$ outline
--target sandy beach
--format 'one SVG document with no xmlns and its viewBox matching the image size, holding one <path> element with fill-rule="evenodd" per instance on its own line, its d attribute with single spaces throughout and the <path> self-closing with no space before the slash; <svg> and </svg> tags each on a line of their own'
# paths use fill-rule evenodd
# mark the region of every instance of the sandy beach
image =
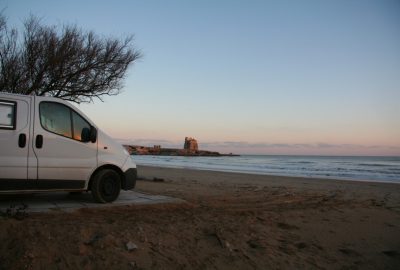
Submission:
<svg viewBox="0 0 400 270">
<path fill-rule="evenodd" d="M 0 217 L 0 237 L 2 244 L 0 248 L 0 269 L 400 269 L 400 184 L 379 183 L 270 176 L 140 166 L 138 170 L 140 179 L 137 183 L 137 190 L 145 193 L 165 195 L 183 199 L 184 203 L 142 206 L 123 206 L 80 210 L 70 213 L 31 214 L 22 220 Z M 134 244 L 131 251 L 127 249 L 127 243 Z"/>
</svg>

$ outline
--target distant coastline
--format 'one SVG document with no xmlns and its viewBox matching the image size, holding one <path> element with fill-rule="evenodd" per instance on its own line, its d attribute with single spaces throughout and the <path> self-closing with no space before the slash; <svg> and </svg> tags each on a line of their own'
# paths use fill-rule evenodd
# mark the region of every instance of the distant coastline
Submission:
<svg viewBox="0 0 400 270">
<path fill-rule="evenodd" d="M 191 137 L 185 137 L 184 143 L 183 145 L 183 149 L 173 148 L 164 148 L 159 145 L 154 145 L 153 147 L 134 145 L 123 145 L 131 155 L 145 155 L 166 156 L 193 156 L 210 157 L 233 156 L 240 156 L 231 153 L 227 154 L 222 154 L 218 152 L 214 151 L 199 150 L 199 148 L 197 140 Z"/>
<path fill-rule="evenodd" d="M 131 155 L 143 155 L 166 156 L 197 156 L 206 157 L 239 156 L 239 155 L 231 153 L 227 154 L 224 154 L 214 151 L 198 150 L 190 151 L 186 149 L 168 148 L 163 148 L 157 145 L 152 147 L 133 145 L 123 145 Z"/>
</svg>

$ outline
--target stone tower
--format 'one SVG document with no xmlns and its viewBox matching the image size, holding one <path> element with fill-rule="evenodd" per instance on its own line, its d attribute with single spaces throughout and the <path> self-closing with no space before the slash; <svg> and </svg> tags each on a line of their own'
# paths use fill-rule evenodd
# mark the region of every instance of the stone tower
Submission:
<svg viewBox="0 0 400 270">
<path fill-rule="evenodd" d="M 189 152 L 194 152 L 198 151 L 198 144 L 196 139 L 189 137 L 185 137 L 184 149 L 188 151 Z"/>
</svg>

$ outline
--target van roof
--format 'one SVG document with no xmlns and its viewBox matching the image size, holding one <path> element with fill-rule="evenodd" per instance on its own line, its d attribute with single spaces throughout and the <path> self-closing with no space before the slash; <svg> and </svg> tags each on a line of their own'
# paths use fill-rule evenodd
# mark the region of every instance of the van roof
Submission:
<svg viewBox="0 0 400 270">
<path fill-rule="evenodd" d="M 5 91 L 0 91 L 0 95 L 14 96 L 17 97 L 31 97 L 35 96 L 35 97 L 40 99 L 43 98 L 49 99 L 62 100 L 62 99 L 54 97 L 48 96 L 43 96 L 31 95 L 27 95 L 15 93 L 13 93 Z"/>
</svg>

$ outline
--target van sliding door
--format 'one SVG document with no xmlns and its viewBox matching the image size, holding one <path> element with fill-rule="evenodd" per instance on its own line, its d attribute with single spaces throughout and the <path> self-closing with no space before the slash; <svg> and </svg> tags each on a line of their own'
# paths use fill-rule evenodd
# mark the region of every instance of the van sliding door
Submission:
<svg viewBox="0 0 400 270">
<path fill-rule="evenodd" d="M 35 186 L 35 181 L 28 181 L 28 160 L 30 133 L 30 110 L 32 97 L 26 96 L 4 95 L 0 95 L 0 190 L 22 190 L 31 189 Z"/>
</svg>

